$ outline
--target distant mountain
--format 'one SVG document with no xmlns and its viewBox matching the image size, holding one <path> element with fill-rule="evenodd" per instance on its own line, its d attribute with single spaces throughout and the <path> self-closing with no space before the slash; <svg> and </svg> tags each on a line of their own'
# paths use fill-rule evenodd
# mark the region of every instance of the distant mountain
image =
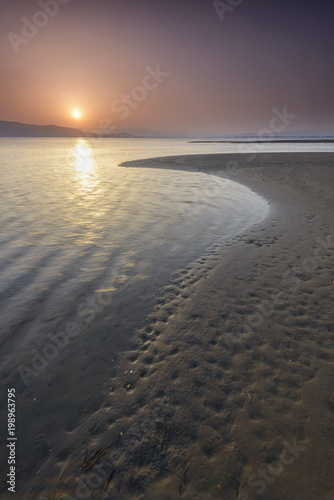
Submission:
<svg viewBox="0 0 334 500">
<path fill-rule="evenodd" d="M 318 129 L 318 130 L 296 131 L 292 131 L 285 133 L 277 134 L 277 137 L 282 138 L 286 137 L 287 138 L 295 138 L 306 139 L 310 140 L 314 138 L 315 139 L 334 139 L 334 130 L 332 129 Z"/>
<path fill-rule="evenodd" d="M 28 137 L 69 138 L 84 138 L 97 136 L 96 134 L 78 129 L 72 128 L 62 127 L 54 125 L 39 125 L 25 124 L 18 122 L 14 122 L 0 121 L 0 137 Z M 134 136 L 125 132 L 117 133 L 107 135 L 103 135 L 103 137 L 110 138 L 121 138 L 134 137 Z"/>
<path fill-rule="evenodd" d="M 274 137 L 262 138 L 261 136 L 251 133 L 220 136 L 209 136 L 205 134 L 188 134 L 177 131 L 153 131 L 146 129 L 133 128 L 127 129 L 118 129 L 118 131 L 108 134 L 103 134 L 98 131 L 88 130 L 84 130 L 53 125 L 43 125 L 25 124 L 18 122 L 0 121 L 0 137 L 62 138 L 88 138 L 92 137 L 115 138 L 158 138 L 162 139 L 172 138 L 185 139 L 197 141 L 230 142 L 255 142 L 276 141 L 280 142 L 291 141 L 320 141 L 329 142 L 334 141 L 334 130 L 294 131 L 274 134 Z"/>
<path fill-rule="evenodd" d="M 153 131 L 148 129 L 140 128 L 129 128 L 127 129 L 119 129 L 118 132 L 121 133 L 127 133 L 135 137 L 140 138 L 145 138 L 149 139 L 149 138 L 172 139 L 190 139 L 196 137 L 203 137 L 202 133 L 200 135 L 192 133 L 186 133 L 178 131 Z"/>
<path fill-rule="evenodd" d="M 80 130 L 72 128 L 60 127 L 52 125 L 43 126 L 37 125 L 23 124 L 19 122 L 12 122 L 0 121 L 0 136 L 3 137 L 84 137 L 84 133 Z"/>
<path fill-rule="evenodd" d="M 334 130 L 326 129 L 328 130 L 300 131 L 291 131 L 280 133 L 276 133 L 271 136 L 273 137 L 263 137 L 259 134 L 255 134 L 251 133 L 245 134 L 232 135 L 216 137 L 209 138 L 215 141 L 219 140 L 222 142 L 279 142 L 292 141 L 303 142 L 315 140 L 317 142 L 321 141 L 328 142 L 334 141 Z"/>
</svg>

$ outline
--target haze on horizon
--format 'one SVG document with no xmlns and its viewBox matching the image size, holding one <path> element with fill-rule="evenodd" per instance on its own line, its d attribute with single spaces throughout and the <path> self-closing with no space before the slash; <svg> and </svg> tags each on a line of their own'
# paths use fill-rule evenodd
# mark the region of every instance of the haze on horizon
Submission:
<svg viewBox="0 0 334 500">
<path fill-rule="evenodd" d="M 146 128 L 152 130 L 221 135 L 255 132 L 270 125 L 274 109 L 284 110 L 296 116 L 288 126 L 288 130 L 334 129 L 334 71 L 333 58 L 334 34 L 332 23 L 334 8 L 330 1 L 310 2 L 265 2 L 257 0 L 229 0 L 218 2 L 202 0 L 129 0 L 125 2 L 120 0 L 1 0 L 0 28 L 1 32 L 0 61 L 1 84 L 0 103 L 0 120 L 16 121 L 93 129 L 108 129 L 111 122 L 116 129 Z"/>
</svg>

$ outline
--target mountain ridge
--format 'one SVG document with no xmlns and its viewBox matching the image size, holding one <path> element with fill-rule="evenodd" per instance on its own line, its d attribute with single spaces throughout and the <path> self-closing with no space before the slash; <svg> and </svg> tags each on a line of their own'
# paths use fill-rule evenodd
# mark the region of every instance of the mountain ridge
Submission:
<svg viewBox="0 0 334 500">
<path fill-rule="evenodd" d="M 96 133 L 75 128 L 56 126 L 58 125 L 44 125 L 26 124 L 19 122 L 0 121 L 0 137 L 23 137 L 31 138 L 35 137 L 37 138 L 41 137 L 50 138 L 90 138 L 95 137 L 99 134 Z M 136 137 L 131 134 L 124 132 L 120 132 L 120 133 L 104 134 L 103 137 L 110 138 L 129 138 Z"/>
</svg>

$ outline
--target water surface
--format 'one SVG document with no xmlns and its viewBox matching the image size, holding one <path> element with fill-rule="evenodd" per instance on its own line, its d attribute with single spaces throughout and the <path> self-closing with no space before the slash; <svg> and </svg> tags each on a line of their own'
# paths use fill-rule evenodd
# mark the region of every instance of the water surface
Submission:
<svg viewBox="0 0 334 500">
<path fill-rule="evenodd" d="M 134 309 L 143 311 L 159 288 L 166 282 L 170 273 L 194 260 L 214 242 L 232 237 L 246 226 L 262 218 L 266 209 L 266 202 L 247 189 L 235 183 L 206 174 L 120 167 L 120 163 L 127 160 L 156 156 L 184 154 L 195 149 L 184 141 L 148 140 L 109 140 L 97 141 L 50 139 L 2 139 L 0 143 L 1 167 L 1 223 L 2 231 L 0 244 L 1 270 L 1 341 L 8 356 L 8 367 L 17 365 L 27 350 L 40 347 L 49 334 L 63 329 L 67 322 L 76 321 L 84 309 L 83 305 L 87 300 L 94 301 L 94 294 L 117 303 L 118 310 L 108 307 L 109 314 L 99 311 L 109 321 L 116 316 L 121 324 L 125 316 L 132 318 Z"/>
</svg>

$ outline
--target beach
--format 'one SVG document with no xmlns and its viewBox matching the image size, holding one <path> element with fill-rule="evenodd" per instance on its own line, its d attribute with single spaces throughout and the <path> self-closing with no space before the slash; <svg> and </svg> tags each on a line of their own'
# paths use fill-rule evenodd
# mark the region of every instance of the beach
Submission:
<svg viewBox="0 0 334 500">
<path fill-rule="evenodd" d="M 34 477 L 28 477 L 23 498 L 100 499 L 226 499 L 293 500 L 297 498 L 331 500 L 334 496 L 334 479 L 332 474 L 334 407 L 333 385 L 334 319 L 333 307 L 334 283 L 334 153 L 258 153 L 256 154 L 197 155 L 134 161 L 122 166 L 203 172 L 229 179 L 249 188 L 269 202 L 269 210 L 264 219 L 249 227 L 224 244 L 214 245 L 192 264 L 176 272 L 158 296 L 143 328 L 134 334 L 131 348 L 113 360 L 113 376 L 105 383 L 103 399 L 97 396 L 76 427 L 70 425 L 71 413 L 84 395 L 76 390 L 75 382 L 82 374 L 78 373 L 67 387 L 74 407 L 64 409 L 64 431 L 55 442 L 47 422 L 49 409 L 40 408 L 39 417 L 43 423 L 43 435 L 38 435 L 38 420 L 32 452 L 38 458 L 34 466 Z M 72 370 L 76 370 L 76 359 L 72 358 Z M 54 395 L 61 405 L 61 394 Z"/>
</svg>

